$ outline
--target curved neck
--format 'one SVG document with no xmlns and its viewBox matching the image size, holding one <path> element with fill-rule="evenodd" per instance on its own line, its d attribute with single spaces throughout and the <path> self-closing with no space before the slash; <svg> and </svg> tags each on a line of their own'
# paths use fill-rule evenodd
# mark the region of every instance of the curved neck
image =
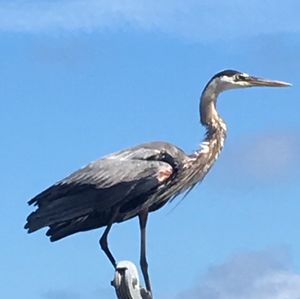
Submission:
<svg viewBox="0 0 300 299">
<path fill-rule="evenodd" d="M 181 178 L 186 184 L 184 190 L 193 188 L 196 184 L 204 178 L 214 163 L 222 149 L 225 141 L 227 128 L 226 125 L 222 119 L 218 114 L 215 107 L 216 100 L 218 93 L 213 91 L 217 89 L 211 88 L 210 89 L 211 83 L 209 83 L 202 93 L 200 104 L 200 112 L 201 122 L 206 128 L 206 136 L 203 142 L 201 143 L 200 148 L 190 155 L 184 167 Z M 182 192 L 182 187 L 177 187 L 180 188 Z"/>
<path fill-rule="evenodd" d="M 204 140 L 201 144 L 200 149 L 190 156 L 196 165 L 195 178 L 199 179 L 203 179 L 203 178 L 209 170 L 217 158 L 223 147 L 226 136 L 227 128 L 225 123 L 219 115 L 216 110 L 216 106 L 215 106 L 218 94 L 219 94 L 216 90 L 215 86 L 208 85 L 204 90 L 201 97 L 200 106 L 200 114 L 201 122 L 206 128 L 206 136 Z"/>
<path fill-rule="evenodd" d="M 214 83 L 209 83 L 205 88 L 201 96 L 199 109 L 200 115 L 200 120 L 202 125 L 206 127 L 207 131 L 206 135 L 207 135 L 205 140 L 209 139 L 209 137 L 213 137 L 214 133 L 220 132 L 221 135 L 225 135 L 224 137 L 225 139 L 227 129 L 225 123 L 216 110 L 216 106 L 217 98 L 220 92 L 216 87 Z"/>
<path fill-rule="evenodd" d="M 206 125 L 206 136 L 204 140 L 201 144 L 199 149 L 189 156 L 191 160 L 189 161 L 191 162 L 188 176 L 190 179 L 189 185 L 194 186 L 195 184 L 203 179 L 211 168 L 218 157 L 224 145 L 226 137 L 226 126 L 220 117 L 219 117 L 217 122 L 212 121 L 211 125 Z"/>
<path fill-rule="evenodd" d="M 200 100 L 200 104 L 199 108 L 201 124 L 208 127 L 213 126 L 213 124 L 217 122 L 220 118 L 216 110 L 216 106 L 217 98 L 219 94 L 215 85 L 216 84 L 210 83 L 205 88 L 201 96 Z"/>
<path fill-rule="evenodd" d="M 206 137 L 203 143 L 216 139 L 224 140 L 226 136 L 226 132 L 227 130 L 226 125 L 222 118 L 219 115 L 216 109 L 217 98 L 220 92 L 216 83 L 213 81 L 208 83 L 203 92 L 200 99 L 200 106 L 199 108 L 201 124 L 206 127 L 207 132 L 206 133 Z M 223 149 L 221 146 L 219 150 Z M 223 146 L 223 142 L 222 143 Z"/>
</svg>

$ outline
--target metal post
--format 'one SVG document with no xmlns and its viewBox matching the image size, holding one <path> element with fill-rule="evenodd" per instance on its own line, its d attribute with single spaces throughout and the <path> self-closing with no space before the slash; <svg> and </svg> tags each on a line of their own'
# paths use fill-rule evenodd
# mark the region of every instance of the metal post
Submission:
<svg viewBox="0 0 300 299">
<path fill-rule="evenodd" d="M 115 289 L 118 299 L 153 299 L 151 294 L 144 288 L 140 286 L 138 272 L 136 266 L 132 262 L 128 261 L 122 261 L 117 264 L 115 272 L 114 279 L 111 284 Z"/>
</svg>

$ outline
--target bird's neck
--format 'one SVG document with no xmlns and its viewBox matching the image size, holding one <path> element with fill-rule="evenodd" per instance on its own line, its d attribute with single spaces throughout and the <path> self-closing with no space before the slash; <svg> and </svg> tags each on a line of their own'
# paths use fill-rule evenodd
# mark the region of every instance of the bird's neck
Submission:
<svg viewBox="0 0 300 299">
<path fill-rule="evenodd" d="M 209 128 L 209 127 L 214 126 L 214 123 L 217 123 L 219 118 L 220 118 L 216 110 L 216 104 L 219 93 L 216 82 L 212 81 L 211 83 L 208 83 L 203 92 L 200 99 L 200 104 L 199 108 L 200 118 L 202 125 L 203 125 Z"/>
<path fill-rule="evenodd" d="M 218 94 L 213 92 L 213 88 L 208 87 L 204 91 L 201 97 L 200 108 L 200 112 L 201 122 L 206 129 L 206 136 L 200 147 L 192 156 L 193 160 L 196 165 L 195 169 L 201 170 L 199 174 L 203 178 L 212 166 L 215 161 L 223 148 L 226 137 L 227 128 L 225 123 L 219 115 L 216 110 L 216 101 Z"/>
<path fill-rule="evenodd" d="M 204 126 L 206 127 L 206 135 L 204 140 L 201 144 L 200 149 L 196 152 L 199 154 L 203 154 L 207 155 L 209 159 L 211 159 L 215 160 L 218 156 L 222 149 L 226 138 L 227 130 L 226 124 L 220 116 L 218 116 L 218 119 L 213 121 L 208 125 Z"/>
<path fill-rule="evenodd" d="M 200 119 L 202 124 L 206 129 L 206 137 L 202 144 L 202 148 L 196 152 L 203 153 L 208 150 L 212 155 L 217 154 L 222 150 L 226 136 L 227 128 L 225 123 L 218 113 L 216 109 L 217 98 L 220 92 L 215 81 L 213 81 L 207 85 L 203 92 L 201 96 L 199 109 L 200 111 Z"/>
<path fill-rule="evenodd" d="M 220 116 L 218 116 L 218 119 L 215 119 L 207 125 L 205 125 L 206 129 L 206 134 L 205 138 L 201 144 L 200 147 L 193 155 L 196 164 L 199 164 L 198 167 L 203 170 L 203 174 L 205 175 L 218 157 L 220 153 L 223 148 L 226 137 L 227 128 L 226 125 Z"/>
<path fill-rule="evenodd" d="M 206 127 L 206 136 L 204 140 L 201 144 L 199 149 L 195 151 L 191 156 L 190 154 L 189 166 L 187 170 L 189 179 L 189 186 L 192 187 L 198 182 L 202 180 L 206 175 L 211 168 L 218 157 L 224 145 L 224 142 L 226 138 L 226 125 L 220 117 L 219 120 L 220 121 L 211 123 L 212 124 Z"/>
</svg>

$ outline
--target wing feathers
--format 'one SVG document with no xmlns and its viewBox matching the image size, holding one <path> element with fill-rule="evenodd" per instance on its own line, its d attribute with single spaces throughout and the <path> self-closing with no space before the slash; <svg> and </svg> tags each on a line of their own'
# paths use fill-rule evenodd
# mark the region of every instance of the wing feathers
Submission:
<svg viewBox="0 0 300 299">
<path fill-rule="evenodd" d="M 85 167 L 75 172 L 30 200 L 29 204 L 37 205 L 38 209 L 29 215 L 25 227 L 30 233 L 45 226 L 50 226 L 48 234 L 60 228 L 62 236 L 84 229 L 83 223 L 94 213 L 98 215 L 102 215 L 104 211 L 108 211 L 117 205 L 123 205 L 130 206 L 130 201 L 143 200 L 164 182 L 159 179 L 161 174 L 167 171 L 168 175 L 172 170 L 171 166 L 165 162 L 157 161 L 133 160 L 106 158 L 91 163 Z M 99 219 L 97 224 L 93 218 L 93 226 L 106 225 L 107 219 Z"/>
</svg>

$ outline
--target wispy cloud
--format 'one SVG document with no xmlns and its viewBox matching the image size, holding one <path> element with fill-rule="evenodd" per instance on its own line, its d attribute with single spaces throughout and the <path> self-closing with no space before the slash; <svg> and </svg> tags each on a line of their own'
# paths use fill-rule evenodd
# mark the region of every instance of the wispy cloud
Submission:
<svg viewBox="0 0 300 299">
<path fill-rule="evenodd" d="M 261 136 L 257 136 L 251 144 L 244 144 L 244 149 L 242 152 L 243 161 L 241 166 L 248 170 L 246 171 L 251 175 L 260 180 L 267 179 L 285 178 L 298 160 L 299 143 L 299 139 L 297 136 L 290 134 L 285 134 L 276 133 Z"/>
<path fill-rule="evenodd" d="M 176 298 L 197 299 L 199 298 L 212 299 L 298 299 L 300 292 L 300 275 L 290 270 L 287 256 L 284 252 L 265 251 L 261 252 L 251 252 L 238 255 L 221 265 L 212 267 L 208 271 L 202 278 L 198 286 L 190 290 L 181 293 Z"/>
<path fill-rule="evenodd" d="M 32 1 L 0 1 L 0 30 L 18 32 L 33 32 L 83 30 L 88 32 L 96 30 L 114 29 L 123 30 L 130 28 L 153 31 L 154 30 L 191 39 L 204 40 L 213 40 L 217 38 L 232 38 L 241 36 L 285 32 L 300 32 L 300 25 L 298 21 L 299 2 L 295 0 L 287 0 L 281 3 L 272 1 L 243 1 L 239 0 L 233 1 L 204 1 L 188 0 L 184 2 L 167 0 L 162 2 L 154 1 L 126 0 L 104 1 L 98 0 Z"/>
<path fill-rule="evenodd" d="M 219 163 L 218 171 L 214 172 L 220 181 L 224 183 L 228 186 L 235 183 L 238 190 L 244 184 L 274 184 L 290 180 L 299 176 L 299 167 L 300 161 L 298 153 L 300 149 L 300 137 L 298 134 L 281 132 L 269 132 L 269 133 L 247 136 L 247 138 L 236 142 L 234 146 L 229 144 L 226 148 L 226 155 L 223 156 L 224 159 L 220 159 Z M 218 177 L 222 176 L 222 180 Z"/>
</svg>

